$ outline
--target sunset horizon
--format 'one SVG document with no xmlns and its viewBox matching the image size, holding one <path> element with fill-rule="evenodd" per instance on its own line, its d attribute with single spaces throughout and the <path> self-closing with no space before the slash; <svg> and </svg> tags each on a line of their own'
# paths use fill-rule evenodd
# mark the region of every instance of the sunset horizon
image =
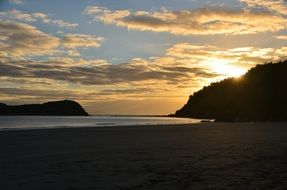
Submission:
<svg viewBox="0 0 287 190">
<path fill-rule="evenodd" d="M 49 1 L 48 4 L 34 0 L 9 0 L 0 2 L 0 70 L 0 102 L 13 105 L 39 103 L 50 101 L 69 99 L 79 102 L 93 115 L 101 114 L 163 115 L 173 113 L 185 103 L 190 95 L 213 82 L 217 82 L 225 78 L 241 76 L 251 68 L 259 64 L 282 61 L 286 60 L 287 46 L 287 15 L 286 2 L 281 0 L 272 2 L 265 0 L 200 1 L 196 0 L 184 1 L 127 1 L 123 3 L 112 1 Z"/>
</svg>

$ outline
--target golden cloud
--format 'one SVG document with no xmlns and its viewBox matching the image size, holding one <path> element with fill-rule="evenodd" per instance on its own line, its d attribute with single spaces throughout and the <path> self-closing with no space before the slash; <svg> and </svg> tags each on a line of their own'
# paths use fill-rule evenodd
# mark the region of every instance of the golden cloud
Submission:
<svg viewBox="0 0 287 190">
<path fill-rule="evenodd" d="M 193 88 L 194 84 L 197 87 L 212 81 L 221 79 L 225 77 L 241 74 L 256 64 L 266 62 L 286 59 L 287 47 L 276 48 L 259 48 L 251 47 L 231 48 L 229 49 L 206 45 L 196 45 L 188 43 L 178 43 L 167 49 L 165 55 L 161 57 L 154 57 L 146 59 L 138 58 L 133 59 L 126 63 L 112 64 L 100 59 L 90 60 L 70 58 L 53 58 L 43 61 L 32 61 L 24 60 L 6 61 L 0 65 L 0 76 L 4 77 L 23 78 L 39 78 L 78 84 L 83 86 L 96 85 L 101 86 L 120 85 L 124 84 L 130 87 L 134 86 L 141 87 L 156 83 L 163 87 L 166 85 L 175 88 L 182 86 L 186 89 Z"/>
<path fill-rule="evenodd" d="M 60 53 L 59 47 L 64 47 L 68 49 L 67 53 L 70 55 L 79 55 L 78 52 L 70 50 L 75 48 L 84 47 L 99 47 L 104 39 L 95 35 L 79 34 L 63 34 L 59 37 L 54 36 L 45 33 L 39 30 L 35 27 L 31 25 L 26 24 L 7 20 L 3 20 L 5 21 L 0 21 L 0 45 L 1 49 L 0 53 L 0 57 L 7 57 L 10 55 L 11 58 L 16 57 L 34 56 L 49 55 Z"/>
<path fill-rule="evenodd" d="M 67 48 L 88 47 L 100 47 L 102 42 L 104 39 L 95 35 L 79 34 L 65 34 L 62 39 L 61 41 L 63 46 Z"/>
<path fill-rule="evenodd" d="M 246 71 L 251 67 L 258 63 L 267 62 L 271 60 L 278 60 L 286 58 L 287 51 L 287 47 L 275 48 L 258 48 L 252 47 L 226 48 L 220 48 L 215 46 L 186 43 L 178 43 L 167 49 L 165 54 L 161 57 L 153 57 L 145 59 L 141 58 L 136 58 L 124 63 L 113 64 L 101 59 L 88 60 L 84 59 L 67 57 L 59 58 L 55 58 L 51 57 L 47 60 L 18 60 L 16 59 L 0 63 L 0 82 L 1 86 L 0 93 L 0 98 L 9 102 L 19 102 L 21 98 L 28 102 L 34 101 L 38 102 L 47 100 L 71 98 L 84 102 L 103 102 L 107 103 L 107 100 L 120 103 L 127 101 L 153 100 L 157 102 L 173 100 L 176 103 L 170 108 L 174 110 L 176 106 L 184 102 L 186 98 L 194 91 L 211 82 Z M 47 93 L 45 88 L 53 89 L 51 93 Z M 17 83 L 17 88 L 10 88 Z"/>
<path fill-rule="evenodd" d="M 285 40 L 287 40 L 287 35 L 278 35 L 280 36 L 275 36 L 276 39 Z"/>
<path fill-rule="evenodd" d="M 170 11 L 166 10 L 158 12 L 132 11 L 126 10 L 121 10 L 113 11 L 103 7 L 93 6 L 88 6 L 83 12 L 94 17 L 94 20 L 102 22 L 106 24 L 112 24 L 130 29 L 142 31 L 167 32 L 178 35 L 203 35 L 226 34 L 232 35 L 253 34 L 261 32 L 274 32 L 287 28 L 287 20 L 283 17 L 267 12 L 254 12 L 242 10 L 230 10 L 219 8 L 218 9 L 212 8 L 204 8 L 193 10 Z"/>
<path fill-rule="evenodd" d="M 246 4 L 247 4 L 248 7 L 255 8 L 259 7 L 267 9 L 281 14 L 286 15 L 287 13 L 287 2 L 283 0 L 239 0 L 242 2 Z"/>
<path fill-rule="evenodd" d="M 181 59 L 186 59 L 193 60 L 196 64 L 200 65 L 204 65 L 204 66 L 212 69 L 213 65 L 220 64 L 217 66 L 231 65 L 235 65 L 246 70 L 255 65 L 260 64 L 265 62 L 278 61 L 283 60 L 287 58 L 286 54 L 284 56 L 284 52 L 286 53 L 286 47 L 277 48 L 262 48 L 248 47 L 230 48 L 230 49 L 213 46 L 203 45 L 195 45 L 188 43 L 178 43 L 173 46 L 167 50 L 167 55 Z"/>
<path fill-rule="evenodd" d="M 29 22 L 35 22 L 37 21 L 42 22 L 48 24 L 53 24 L 63 28 L 72 29 L 77 27 L 79 25 L 76 23 L 70 23 L 63 20 L 57 19 L 51 19 L 48 14 L 43 13 L 39 12 L 33 13 L 29 13 L 21 11 L 14 9 L 4 12 L 0 12 L 0 18 L 4 20 L 5 19 L 22 21 Z"/>
<path fill-rule="evenodd" d="M 1 37 L 0 41 L 4 46 L 1 50 L 12 56 L 24 56 L 29 55 L 33 56 L 36 55 L 40 55 L 51 54 L 55 52 L 55 48 L 59 46 L 59 39 L 53 36 L 44 33 L 40 31 L 35 27 L 27 24 L 10 21 L 0 21 L 0 31 Z"/>
</svg>

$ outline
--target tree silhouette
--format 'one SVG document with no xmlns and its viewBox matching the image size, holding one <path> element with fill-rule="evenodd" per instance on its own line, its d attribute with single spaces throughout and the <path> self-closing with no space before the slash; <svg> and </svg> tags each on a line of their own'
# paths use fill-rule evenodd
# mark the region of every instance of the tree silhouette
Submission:
<svg viewBox="0 0 287 190">
<path fill-rule="evenodd" d="M 275 64 L 271 63 L 260 65 L 258 65 L 250 70 L 244 75 L 239 80 L 235 78 L 229 78 L 219 82 L 213 83 L 207 86 L 191 95 L 187 103 L 179 110 L 175 114 L 176 117 L 186 117 L 199 118 L 216 119 L 216 121 L 287 121 L 287 61 L 279 62 Z"/>
</svg>

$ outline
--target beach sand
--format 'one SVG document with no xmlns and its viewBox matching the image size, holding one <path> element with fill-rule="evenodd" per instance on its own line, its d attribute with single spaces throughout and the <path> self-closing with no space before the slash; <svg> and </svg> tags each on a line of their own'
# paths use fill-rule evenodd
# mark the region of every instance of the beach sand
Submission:
<svg viewBox="0 0 287 190">
<path fill-rule="evenodd" d="M 0 131 L 0 190 L 26 189 L 31 190 L 61 189 L 65 190 L 86 189 L 195 189 L 261 189 L 287 189 L 287 123 L 202 123 L 187 125 L 118 127 L 55 129 Z"/>
</svg>

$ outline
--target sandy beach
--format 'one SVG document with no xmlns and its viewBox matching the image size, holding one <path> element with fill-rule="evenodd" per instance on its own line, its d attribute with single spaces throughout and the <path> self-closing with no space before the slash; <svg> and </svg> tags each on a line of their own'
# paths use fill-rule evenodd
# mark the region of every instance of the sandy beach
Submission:
<svg viewBox="0 0 287 190">
<path fill-rule="evenodd" d="M 287 189 L 287 123 L 203 123 L 188 125 L 116 127 L 64 129 L 20 130 L 0 131 L 0 190 L 26 189 L 33 190 L 64 189 L 68 190 L 85 189 L 261 189 Z"/>
</svg>

